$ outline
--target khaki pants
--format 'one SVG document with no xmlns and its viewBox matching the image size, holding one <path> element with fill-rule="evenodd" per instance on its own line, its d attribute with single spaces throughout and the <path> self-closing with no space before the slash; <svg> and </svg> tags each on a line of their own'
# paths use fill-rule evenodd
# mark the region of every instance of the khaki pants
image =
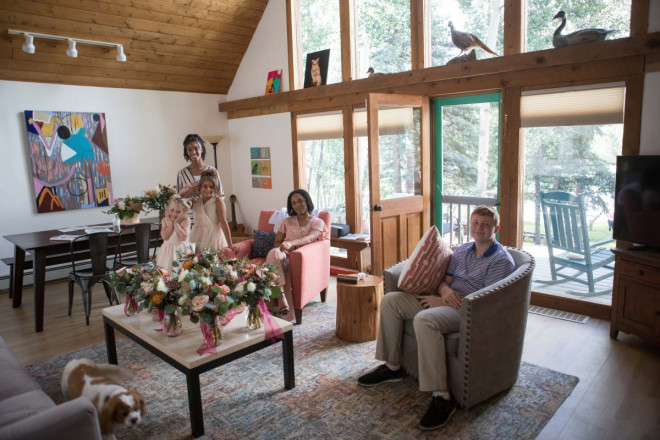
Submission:
<svg viewBox="0 0 660 440">
<path fill-rule="evenodd" d="M 444 334 L 458 332 L 460 323 L 460 314 L 458 310 L 447 306 L 424 309 L 420 305 L 416 295 L 403 292 L 391 292 L 385 295 L 381 303 L 380 322 L 376 350 L 376 359 L 395 364 L 401 364 L 401 349 L 402 345 L 404 321 L 412 319 L 418 347 L 419 379 L 420 391 L 447 391 L 445 345 Z"/>
</svg>

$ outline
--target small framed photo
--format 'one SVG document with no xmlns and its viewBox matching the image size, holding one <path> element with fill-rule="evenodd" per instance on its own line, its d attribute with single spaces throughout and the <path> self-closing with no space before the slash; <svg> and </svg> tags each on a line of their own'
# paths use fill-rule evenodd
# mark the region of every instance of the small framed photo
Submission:
<svg viewBox="0 0 660 440">
<path fill-rule="evenodd" d="M 328 68 L 330 49 L 327 49 L 307 54 L 306 59 L 306 64 L 304 82 L 304 88 L 317 87 L 326 84 Z"/>
</svg>

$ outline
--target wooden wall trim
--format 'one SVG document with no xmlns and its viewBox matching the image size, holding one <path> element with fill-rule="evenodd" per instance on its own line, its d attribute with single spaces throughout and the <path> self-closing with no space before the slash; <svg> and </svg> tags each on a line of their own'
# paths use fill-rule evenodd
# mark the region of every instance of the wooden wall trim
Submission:
<svg viewBox="0 0 660 440">
<path fill-rule="evenodd" d="M 523 20 L 525 5 L 526 1 L 516 0 L 504 0 L 504 23 L 503 27 L 504 53 L 505 56 L 522 53 L 523 49 L 523 44 L 526 34 L 526 20 Z"/>
<path fill-rule="evenodd" d="M 296 89 L 296 79 L 298 75 L 298 68 L 294 60 L 298 59 L 298 32 L 293 33 L 294 27 L 293 23 L 294 21 L 294 14 L 298 15 L 299 13 L 298 0 L 286 0 L 287 37 L 288 52 L 288 68 L 289 76 L 288 80 L 289 86 L 289 90 L 291 91 Z M 296 2 L 296 4 L 292 4 L 292 2 Z"/>
<path fill-rule="evenodd" d="M 359 170 L 359 166 L 357 146 L 357 140 L 354 136 L 353 106 L 344 106 L 342 110 L 343 120 L 344 162 L 345 196 L 346 218 L 346 222 L 350 227 L 351 232 L 356 233 L 362 233 L 361 226 L 359 222 L 360 193 Z"/>
<path fill-rule="evenodd" d="M 352 0 L 339 0 L 340 29 L 341 45 L 342 81 L 351 81 L 353 78 L 353 67 L 352 59 L 355 52 L 354 37 L 355 22 L 353 10 L 351 6 Z"/>
<path fill-rule="evenodd" d="M 411 66 L 412 70 L 423 69 L 427 64 L 428 50 L 428 45 L 425 37 L 429 31 L 426 25 L 428 21 L 426 16 L 425 7 L 426 1 L 422 0 L 410 0 L 411 51 Z"/>
<path fill-rule="evenodd" d="M 643 73 L 643 62 L 628 66 L 633 57 L 660 53 L 660 32 L 651 34 L 591 44 L 584 47 L 570 47 L 518 54 L 446 66 L 441 66 L 362 79 L 341 83 L 234 101 L 219 104 L 219 110 L 228 112 L 229 119 L 292 111 L 321 110 L 363 103 L 368 93 L 402 93 L 428 96 L 499 89 L 509 86 L 526 86 L 551 84 L 562 81 L 597 80 Z"/>
<path fill-rule="evenodd" d="M 535 292 L 531 292 L 531 297 L 530 304 L 533 305 L 585 315 L 598 319 L 610 320 L 611 306 L 602 304 L 598 304 L 585 301 L 579 301 L 554 295 Z"/>
<path fill-rule="evenodd" d="M 524 179 L 524 170 L 520 168 L 519 164 L 524 163 L 524 152 L 522 147 L 520 125 L 520 97 L 521 91 L 519 87 L 508 87 L 503 90 L 502 99 L 501 125 L 502 129 L 500 168 L 500 204 L 499 208 L 500 222 L 499 241 L 506 246 L 521 247 L 521 240 L 523 227 Z"/>
<path fill-rule="evenodd" d="M 644 82 L 644 76 L 640 74 L 626 80 L 626 91 L 624 109 L 624 121 L 623 128 L 622 151 L 622 155 L 638 155 L 639 153 L 641 130 L 642 109 Z"/>
</svg>

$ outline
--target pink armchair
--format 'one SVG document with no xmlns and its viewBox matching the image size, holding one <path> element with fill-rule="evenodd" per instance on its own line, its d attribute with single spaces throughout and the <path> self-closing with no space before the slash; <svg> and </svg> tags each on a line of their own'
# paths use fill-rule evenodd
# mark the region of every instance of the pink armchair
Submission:
<svg viewBox="0 0 660 440">
<path fill-rule="evenodd" d="M 302 308 L 320 293 L 321 301 L 325 302 L 327 289 L 330 278 L 330 240 L 331 214 L 326 211 L 320 211 L 318 217 L 324 221 L 328 232 L 327 239 L 308 244 L 290 253 L 290 264 L 287 276 L 291 283 L 296 324 L 302 324 Z M 268 222 L 275 210 L 261 210 L 257 230 L 272 232 L 274 225 Z M 239 249 L 235 254 L 236 258 L 250 257 L 254 241 L 250 239 L 235 244 Z M 266 258 L 255 258 L 250 260 L 262 264 Z M 228 250 L 227 254 L 231 256 L 232 252 Z"/>
</svg>

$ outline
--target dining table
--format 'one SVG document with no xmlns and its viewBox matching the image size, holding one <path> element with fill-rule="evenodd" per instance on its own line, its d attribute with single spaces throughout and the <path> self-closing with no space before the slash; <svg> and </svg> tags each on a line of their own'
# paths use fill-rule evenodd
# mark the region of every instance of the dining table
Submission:
<svg viewBox="0 0 660 440">
<path fill-rule="evenodd" d="M 44 328 L 45 288 L 45 277 L 47 268 L 89 259 L 89 250 L 85 240 L 77 240 L 72 251 L 71 246 L 71 240 L 65 239 L 66 234 L 70 237 L 82 235 L 91 230 L 96 231 L 103 231 L 107 228 L 112 230 L 112 223 L 107 225 L 93 225 L 29 232 L 2 236 L 14 245 L 14 266 L 10 286 L 13 308 L 21 307 L 22 300 L 24 273 L 30 267 L 26 267 L 26 252 L 30 253 L 32 257 L 34 308 L 35 332 L 41 332 Z M 158 218 L 152 219 L 145 219 L 141 222 L 151 224 L 151 238 L 150 247 L 158 245 L 159 229 Z M 135 251 L 135 235 L 130 233 L 122 236 L 121 243 L 121 252 Z M 114 255 L 116 250 L 117 234 L 112 232 L 108 237 L 109 255 Z"/>
</svg>

